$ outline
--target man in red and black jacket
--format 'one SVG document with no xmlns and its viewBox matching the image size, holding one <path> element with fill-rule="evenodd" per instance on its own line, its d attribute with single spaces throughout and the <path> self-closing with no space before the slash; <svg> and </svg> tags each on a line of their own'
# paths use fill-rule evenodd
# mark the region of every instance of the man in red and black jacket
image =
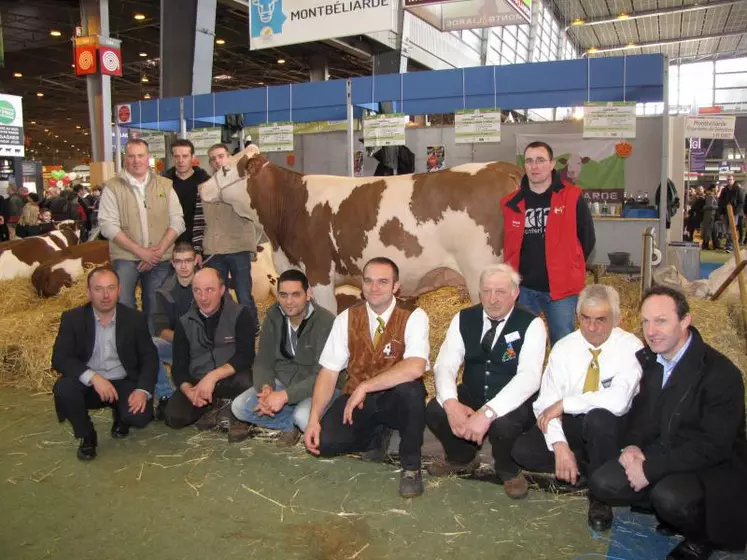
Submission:
<svg viewBox="0 0 747 560">
<path fill-rule="evenodd" d="M 593 220 L 580 188 L 569 183 L 564 185 L 556 171 L 552 148 L 544 142 L 532 142 L 524 149 L 525 173 L 519 191 L 504 197 L 501 202 L 504 221 L 503 259 L 523 276 L 518 303 L 538 314 L 544 312 L 547 319 L 551 344 L 574 331 L 575 311 L 578 295 L 584 289 L 586 260 L 594 248 L 595 236 Z"/>
</svg>

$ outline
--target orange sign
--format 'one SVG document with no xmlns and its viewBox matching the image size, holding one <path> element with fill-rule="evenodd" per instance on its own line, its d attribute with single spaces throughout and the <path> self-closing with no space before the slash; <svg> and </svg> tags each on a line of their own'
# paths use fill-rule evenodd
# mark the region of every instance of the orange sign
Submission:
<svg viewBox="0 0 747 560">
<path fill-rule="evenodd" d="M 75 63 L 75 69 L 76 75 L 84 75 L 95 74 L 97 71 L 97 55 L 95 45 L 84 45 L 74 47 Z"/>
<path fill-rule="evenodd" d="M 698 110 L 698 114 L 718 114 L 722 112 L 722 107 L 718 106 L 715 106 L 711 107 L 700 107 Z"/>
</svg>

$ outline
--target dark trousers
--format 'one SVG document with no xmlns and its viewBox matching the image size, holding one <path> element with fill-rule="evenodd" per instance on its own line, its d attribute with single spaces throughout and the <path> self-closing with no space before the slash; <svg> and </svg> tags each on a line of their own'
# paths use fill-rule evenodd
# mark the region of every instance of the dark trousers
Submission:
<svg viewBox="0 0 747 560">
<path fill-rule="evenodd" d="M 527 401 L 511 412 L 494 420 L 491 424 L 486 436 L 490 443 L 496 473 L 503 481 L 516 477 L 520 472 L 520 468 L 511 457 L 511 451 L 518 437 L 531 428 L 535 421 L 530 401 Z M 481 446 L 474 442 L 464 439 L 453 434 L 445 411 L 435 398 L 428 403 L 426 410 L 426 422 L 429 428 L 443 445 L 447 461 L 464 465 L 474 459 Z M 458 401 L 476 410 L 482 406 L 471 402 L 463 385 L 458 385 Z"/>
<path fill-rule="evenodd" d="M 111 407 L 122 423 L 138 428 L 144 428 L 153 418 L 153 408 L 149 401 L 143 412 L 134 414 L 129 411 L 128 398 L 136 388 L 136 383 L 128 379 L 116 380 L 111 382 L 117 391 L 118 399 L 113 403 L 103 402 L 93 387 L 86 386 L 77 379 L 69 377 L 62 377 L 54 384 L 53 393 L 56 410 L 60 423 L 67 419 L 71 422 L 76 438 L 83 438 L 90 434 L 94 427 L 87 410 Z"/>
<path fill-rule="evenodd" d="M 399 450 L 401 467 L 405 470 L 419 470 L 421 465 L 421 451 L 425 427 L 425 404 L 426 392 L 422 379 L 404 383 L 383 391 L 366 394 L 362 409 L 353 409 L 353 424 L 343 424 L 343 413 L 349 398 L 347 394 L 342 395 L 334 401 L 321 420 L 320 455 L 327 457 L 352 452 L 363 452 L 380 444 L 383 430 L 387 428 L 398 430 L 401 438 Z"/>
<path fill-rule="evenodd" d="M 202 416 L 211 410 L 211 406 L 195 407 L 182 391 L 177 389 L 168 400 L 164 415 L 164 421 L 167 426 L 177 429 L 183 428 L 196 422 Z M 219 381 L 215 386 L 213 394 L 213 400 L 218 399 L 232 399 L 252 387 L 252 379 L 250 373 L 239 373 Z M 192 384 L 197 386 L 198 380 L 192 380 Z"/>
<path fill-rule="evenodd" d="M 703 486 L 698 476 L 691 473 L 682 473 L 665 476 L 660 481 L 637 492 L 631 488 L 624 469 L 615 458 L 602 465 L 592 476 L 589 483 L 590 490 L 596 498 L 613 506 L 635 506 L 652 509 L 659 519 L 675 528 L 687 538 L 701 542 L 706 541 L 706 529 L 704 500 L 705 496 Z"/>
<path fill-rule="evenodd" d="M 561 419 L 564 433 L 569 446 L 576 457 L 577 464 L 582 475 L 589 477 L 606 462 L 619 456 L 620 448 L 620 435 L 624 426 L 624 419 L 616 416 L 604 409 L 595 409 L 585 414 L 575 415 L 564 414 Z M 523 468 L 529 471 L 555 473 L 555 454 L 548 450 L 544 435 L 536 425 L 517 439 L 512 451 L 512 457 Z"/>
</svg>

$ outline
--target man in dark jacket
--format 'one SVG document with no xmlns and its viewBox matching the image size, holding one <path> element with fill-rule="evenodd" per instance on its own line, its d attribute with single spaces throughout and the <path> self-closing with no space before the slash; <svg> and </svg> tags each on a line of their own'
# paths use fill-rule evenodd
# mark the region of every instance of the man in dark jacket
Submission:
<svg viewBox="0 0 747 560">
<path fill-rule="evenodd" d="M 236 398 L 232 404 L 233 414 L 240 419 L 251 424 L 282 431 L 277 443 L 281 446 L 291 446 L 297 443 L 309 420 L 313 387 L 320 368 L 319 359 L 334 321 L 334 316 L 327 310 L 312 303 L 312 295 L 306 275 L 298 270 L 291 269 L 282 273 L 278 280 L 278 301 L 268 309 L 261 331 L 258 355 L 253 368 L 254 386 Z"/>
<path fill-rule="evenodd" d="M 521 275 L 522 281 L 518 303 L 538 315 L 544 312 L 547 319 L 551 345 L 574 331 L 577 297 L 585 286 L 586 261 L 595 246 L 595 232 L 592 217 L 580 188 L 569 183 L 564 185 L 554 168 L 555 162 L 552 148 L 544 142 L 531 142 L 524 151 L 525 174 L 519 191 L 509 194 L 500 201 L 503 214 L 504 240 L 503 259 Z"/>
<path fill-rule="evenodd" d="M 25 204 L 25 200 L 19 193 L 19 189 L 13 185 L 8 186 L 8 199 L 5 201 L 4 220 L 9 230 L 9 236 L 11 240 L 16 238 L 15 231 L 16 227 L 22 213 L 23 207 Z"/>
<path fill-rule="evenodd" d="M 214 269 L 208 267 L 196 272 L 192 282 L 192 286 L 195 303 L 189 311 L 178 320 L 174 334 L 172 378 L 178 390 L 171 396 L 165 410 L 165 423 L 172 428 L 181 428 L 197 422 L 197 429 L 205 430 L 223 427 L 223 418 L 227 423 L 229 442 L 238 442 L 248 437 L 249 432 L 247 424 L 237 421 L 230 412 L 231 400 L 252 386 L 251 371 L 255 355 L 255 324 L 252 316 L 247 308 L 223 296 L 226 289 L 221 275 Z"/>
<path fill-rule="evenodd" d="M 194 248 L 197 255 L 196 264 L 200 266 L 202 259 L 203 234 L 205 227 L 205 220 L 201 200 L 198 194 L 198 186 L 208 180 L 209 176 L 207 172 L 198 166 L 193 168 L 194 147 L 191 141 L 184 139 L 179 139 L 171 144 L 171 152 L 174 166 L 164 172 L 164 176 L 172 180 L 174 189 L 182 207 L 186 230 L 177 238 L 177 242 L 184 241 L 189 242 Z"/>
<path fill-rule="evenodd" d="M 157 353 L 149 335 L 145 316 L 138 311 L 117 303 L 119 292 L 119 281 L 115 272 L 107 267 L 99 267 L 90 273 L 87 280 L 89 303 L 63 313 L 58 334 L 53 347 L 52 365 L 62 376 L 55 384 L 53 391 L 59 421 L 70 420 L 76 437 L 81 439 L 77 457 L 82 460 L 90 460 L 96 457 L 97 435 L 87 410 L 109 407 L 113 410 L 112 438 L 122 438 L 128 435 L 130 427 L 144 428 L 152 418 L 152 407 L 147 404 L 154 390 L 157 368 Z"/>
<path fill-rule="evenodd" d="M 656 286 L 644 294 L 641 306 L 643 332 L 648 346 L 637 353 L 643 372 L 640 390 L 632 405 L 624 448 L 619 459 L 608 462 L 595 472 L 590 481 L 590 489 L 598 499 L 615 506 L 633 505 L 651 509 L 661 522 L 659 528 L 663 531 L 682 534 L 685 538 L 666 558 L 673 560 L 706 560 L 715 547 L 744 550 L 747 539 L 747 443 L 745 437 L 744 385 L 741 373 L 730 360 L 705 343 L 691 322 L 687 300 L 680 292 L 663 286 Z"/>
</svg>

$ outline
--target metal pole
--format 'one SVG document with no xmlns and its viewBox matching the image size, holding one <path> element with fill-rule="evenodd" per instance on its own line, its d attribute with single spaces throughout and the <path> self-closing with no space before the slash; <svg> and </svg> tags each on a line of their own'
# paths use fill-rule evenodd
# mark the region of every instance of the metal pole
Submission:
<svg viewBox="0 0 747 560">
<path fill-rule="evenodd" d="M 659 199 L 659 220 L 658 247 L 662 254 L 662 264 L 666 264 L 666 248 L 667 236 L 666 223 L 668 187 L 667 189 L 669 152 L 669 98 L 668 75 L 668 57 L 663 57 L 663 99 L 661 161 L 660 194 Z"/>
<path fill-rule="evenodd" d="M 348 176 L 353 177 L 354 175 L 354 116 L 352 98 L 352 84 L 351 79 L 346 79 L 346 97 L 347 119 L 347 166 Z"/>
<path fill-rule="evenodd" d="M 187 125 L 185 117 L 184 106 L 184 99 L 180 97 L 180 128 L 179 136 L 182 140 L 187 138 Z"/>
<path fill-rule="evenodd" d="M 118 174 L 120 172 L 122 167 L 121 154 L 121 128 L 118 122 L 115 125 L 115 151 L 114 158 L 115 170 Z"/>
</svg>

